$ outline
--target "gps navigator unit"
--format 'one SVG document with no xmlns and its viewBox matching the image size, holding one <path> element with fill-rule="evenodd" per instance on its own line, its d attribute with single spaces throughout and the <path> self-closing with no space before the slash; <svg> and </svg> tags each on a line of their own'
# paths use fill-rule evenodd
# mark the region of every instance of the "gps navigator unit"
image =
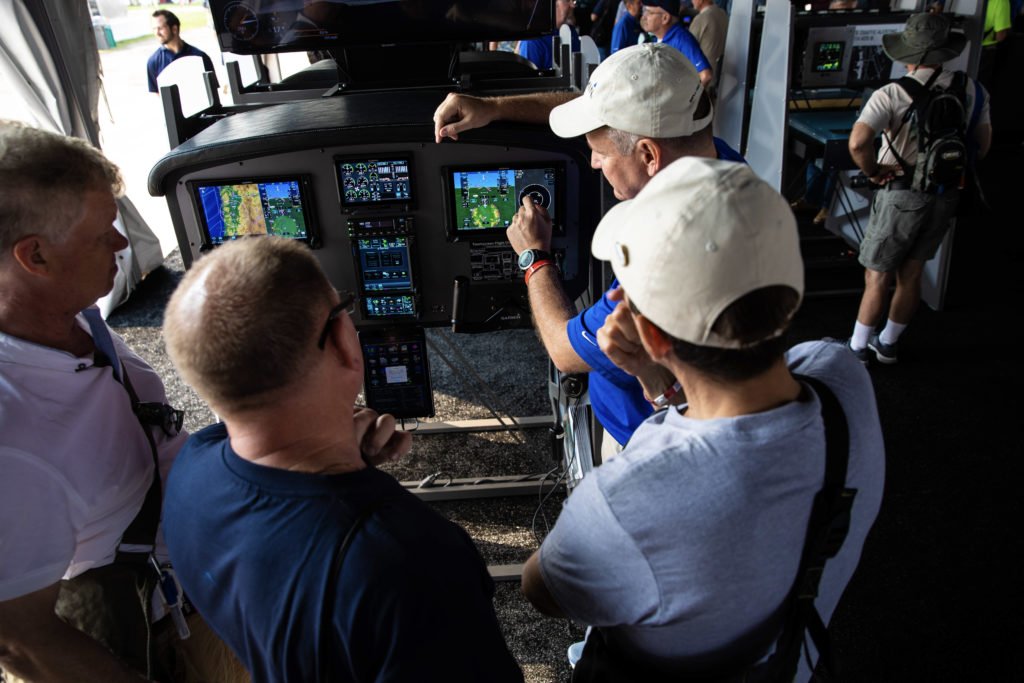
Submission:
<svg viewBox="0 0 1024 683">
<path fill-rule="evenodd" d="M 189 183 L 206 245 L 213 246 L 245 236 L 271 235 L 304 241 L 317 247 L 310 176 L 289 177 L 193 181 Z"/>
<path fill-rule="evenodd" d="M 350 158 L 335 158 L 342 208 L 353 209 L 386 205 L 411 205 L 415 199 L 411 170 L 411 157 L 407 155 L 389 155 L 381 158 L 367 156 Z"/>
<path fill-rule="evenodd" d="M 447 202 L 447 231 L 450 240 L 475 239 L 492 239 L 496 236 L 504 237 L 505 231 L 525 197 L 529 196 L 535 204 L 544 207 L 552 218 L 554 234 L 564 233 L 563 207 L 564 201 L 565 167 L 562 163 L 544 162 L 540 163 L 523 163 L 507 166 L 450 166 L 443 169 Z"/>
</svg>

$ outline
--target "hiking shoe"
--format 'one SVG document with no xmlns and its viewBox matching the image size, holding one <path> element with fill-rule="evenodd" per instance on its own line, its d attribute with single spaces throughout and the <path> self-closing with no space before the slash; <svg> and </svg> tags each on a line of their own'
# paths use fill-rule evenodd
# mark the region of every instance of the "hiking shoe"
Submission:
<svg viewBox="0 0 1024 683">
<path fill-rule="evenodd" d="M 870 346 L 859 350 L 854 350 L 851 345 L 851 339 L 846 339 L 845 344 L 846 348 L 855 356 L 860 363 L 866 366 L 868 365 L 870 356 L 869 349 Z"/>
<path fill-rule="evenodd" d="M 873 351 L 878 361 L 883 364 L 896 364 L 898 361 L 898 343 L 890 344 L 886 344 L 881 342 L 878 334 L 874 334 L 870 339 L 868 343 L 867 348 Z"/>
</svg>

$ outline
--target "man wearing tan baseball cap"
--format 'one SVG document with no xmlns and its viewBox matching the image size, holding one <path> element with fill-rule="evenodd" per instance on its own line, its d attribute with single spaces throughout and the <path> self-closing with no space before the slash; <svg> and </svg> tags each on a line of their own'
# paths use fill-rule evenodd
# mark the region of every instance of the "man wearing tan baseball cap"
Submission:
<svg viewBox="0 0 1024 683">
<path fill-rule="evenodd" d="M 692 64 L 677 49 L 661 44 L 645 44 L 620 50 L 599 65 L 582 94 L 548 93 L 489 98 L 450 94 L 434 114 L 436 140 L 457 139 L 461 133 L 498 120 L 545 123 L 560 137 L 586 136 L 593 168 L 600 169 L 620 200 L 632 198 L 662 169 L 680 157 L 700 157 L 744 161 L 741 156 L 712 134 L 713 107 Z M 556 267 L 532 271 L 527 288 L 535 322 L 546 349 L 558 369 L 566 373 L 590 372 L 589 393 L 596 417 L 607 432 L 603 450 L 606 457 L 626 443 L 637 426 L 652 412 L 649 401 L 664 402 L 679 399 L 678 385 L 665 368 L 652 362 L 639 347 L 628 345 L 623 351 L 632 355 L 629 375 L 610 361 L 598 345 L 598 336 L 626 342 L 616 324 L 631 321 L 614 317 L 607 323 L 617 304 L 617 282 L 592 306 L 578 315 L 565 293 Z M 535 251 L 535 261 L 551 251 L 551 220 L 545 209 L 526 199 L 506 232 L 516 254 Z"/>
<path fill-rule="evenodd" d="M 827 421 L 832 435 L 837 413 L 847 426 L 848 467 L 836 484 L 854 490 L 848 533 L 835 556 L 826 562 L 814 606 L 826 625 L 858 562 L 863 543 L 880 507 L 884 475 L 884 448 L 872 386 L 866 371 L 841 343 L 808 342 L 787 350 L 786 332 L 803 294 L 803 269 L 795 221 L 786 200 L 744 165 L 690 157 L 670 164 L 633 199 L 616 205 L 600 223 L 591 246 L 594 256 L 611 263 L 633 317 L 639 345 L 681 382 L 688 402 L 656 413 L 639 427 L 622 453 L 584 478 L 573 492 L 549 536 L 524 567 L 523 592 L 540 611 L 593 626 L 573 680 L 590 680 L 595 669 L 629 672 L 630 680 L 676 680 L 683 673 L 740 674 L 774 647 L 779 634 L 788 632 L 782 618 L 803 555 L 812 505 L 823 486 L 826 446 L 822 404 L 838 399 Z"/>
</svg>

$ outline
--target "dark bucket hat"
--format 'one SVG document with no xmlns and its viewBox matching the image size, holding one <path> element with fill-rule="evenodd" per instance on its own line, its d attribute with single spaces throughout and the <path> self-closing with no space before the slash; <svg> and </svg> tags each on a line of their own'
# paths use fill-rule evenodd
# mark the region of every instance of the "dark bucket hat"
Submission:
<svg viewBox="0 0 1024 683">
<path fill-rule="evenodd" d="M 883 35 L 882 39 L 884 52 L 894 61 L 918 65 L 925 64 L 941 64 L 954 58 L 960 54 L 966 45 L 967 39 L 962 33 L 951 32 L 949 18 L 940 14 L 921 13 L 911 16 L 902 32 Z"/>
</svg>

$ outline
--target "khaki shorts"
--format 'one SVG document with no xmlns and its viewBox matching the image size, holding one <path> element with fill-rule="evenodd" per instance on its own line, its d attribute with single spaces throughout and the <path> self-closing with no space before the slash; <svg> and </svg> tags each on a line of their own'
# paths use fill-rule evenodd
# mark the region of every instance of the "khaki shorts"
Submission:
<svg viewBox="0 0 1024 683">
<path fill-rule="evenodd" d="M 892 272 L 908 259 L 927 261 L 934 256 L 950 226 L 950 219 L 954 217 L 958 201 L 958 191 L 942 195 L 933 195 L 910 190 L 880 189 L 873 197 L 868 228 L 860 247 L 859 261 L 866 268 L 880 272 Z"/>
</svg>

